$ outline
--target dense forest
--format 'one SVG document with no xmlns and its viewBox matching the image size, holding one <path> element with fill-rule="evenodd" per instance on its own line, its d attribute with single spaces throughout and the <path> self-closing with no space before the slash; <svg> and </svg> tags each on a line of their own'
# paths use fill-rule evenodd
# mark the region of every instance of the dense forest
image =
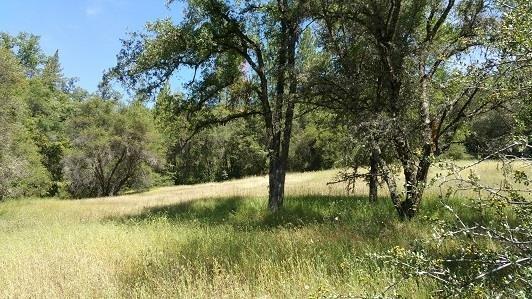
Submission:
<svg viewBox="0 0 532 299">
<path fill-rule="evenodd" d="M 478 282 L 492 273 L 514 275 L 507 290 L 521 290 L 524 298 L 531 295 L 530 164 L 532 157 L 532 4 L 527 0 L 492 1 L 486 0 L 411 1 L 391 0 L 367 1 L 304 0 L 248 1 L 209 0 L 189 0 L 183 20 L 163 19 L 146 24 L 146 30 L 126 35 L 115 65 L 106 70 L 96 93 L 81 89 L 74 78 L 65 77 L 61 65 L 61 49 L 49 54 L 42 50 L 39 36 L 24 32 L 15 35 L 0 32 L 0 201 L 34 198 L 80 199 L 113 196 L 145 191 L 156 187 L 227 181 L 252 176 L 267 176 L 269 193 L 263 207 L 271 216 L 284 211 L 286 173 L 335 169 L 339 172 L 325 183 L 330 185 L 341 184 L 350 192 L 360 183 L 366 185 L 369 202 L 385 201 L 400 221 L 415 219 L 424 205 L 426 190 L 437 181 L 455 175 L 453 188 L 441 187 L 441 199 L 454 197 L 456 190 L 471 190 L 477 199 L 488 198 L 489 205 L 523 220 L 513 231 L 507 226 L 467 226 L 459 219 L 467 236 L 498 236 L 503 253 L 474 242 L 470 251 L 457 254 L 456 259 L 476 258 L 478 271 L 455 276 L 452 264 L 439 273 L 440 261 L 423 256 L 423 250 L 396 255 L 409 261 L 396 264 L 416 269 L 411 276 L 427 275 L 447 285 L 446 294 L 474 294 Z M 500 161 L 503 176 L 498 187 L 486 186 L 476 174 L 458 175 L 465 160 L 475 164 L 485 161 Z M 459 233 L 447 226 L 440 238 L 452 238 Z M 430 176 L 434 167 L 444 168 L 446 175 Z M 526 163 L 523 171 L 506 167 L 513 163 Z M 184 71 L 193 75 L 180 82 L 174 78 Z M 498 294 L 513 296 L 501 287 Z"/>
</svg>

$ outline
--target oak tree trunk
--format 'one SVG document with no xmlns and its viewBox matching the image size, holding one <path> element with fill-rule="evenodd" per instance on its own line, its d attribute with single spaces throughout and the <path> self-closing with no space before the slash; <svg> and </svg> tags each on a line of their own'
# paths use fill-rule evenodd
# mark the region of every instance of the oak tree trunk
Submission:
<svg viewBox="0 0 532 299">
<path fill-rule="evenodd" d="M 270 211 L 274 213 L 278 211 L 282 207 L 283 203 L 284 187 L 284 176 L 280 174 L 282 174 L 282 170 L 280 164 L 278 153 L 270 155 L 269 176 L 269 190 L 268 207 Z"/>
<path fill-rule="evenodd" d="M 297 34 L 297 22 L 295 22 L 294 16 L 289 16 L 288 11 L 288 0 L 278 0 L 278 6 L 279 10 L 283 15 L 281 19 L 281 30 L 280 43 L 278 52 L 277 71 L 277 77 L 274 110 L 272 114 L 272 120 L 270 141 L 269 190 L 269 197 L 268 206 L 270 211 L 275 213 L 282 207 L 284 199 L 284 193 L 286 173 L 288 164 L 288 157 L 294 111 L 294 103 L 292 97 L 297 93 L 297 81 L 295 75 L 295 63 Z"/>
<path fill-rule="evenodd" d="M 369 184 L 369 198 L 371 202 L 376 202 L 378 197 L 378 157 L 377 157 L 375 152 L 373 152 L 370 159 L 370 163 Z"/>
</svg>

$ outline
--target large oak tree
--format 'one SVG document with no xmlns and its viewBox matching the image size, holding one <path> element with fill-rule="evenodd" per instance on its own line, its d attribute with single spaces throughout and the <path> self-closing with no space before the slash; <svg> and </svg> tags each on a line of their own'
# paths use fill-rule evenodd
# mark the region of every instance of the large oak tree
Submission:
<svg viewBox="0 0 532 299">
<path fill-rule="evenodd" d="M 296 60 L 298 53 L 298 41 L 306 21 L 307 1 L 302 0 L 250 1 L 189 0 L 185 19 L 177 25 L 169 19 L 148 24 L 148 33 L 133 34 L 124 44 L 117 66 L 111 73 L 137 92 L 148 96 L 153 95 L 183 69 L 193 70 L 194 75 L 186 84 L 187 92 L 178 109 L 185 114 L 192 125 L 191 136 L 207 127 L 228 122 L 240 118 L 257 116 L 262 119 L 267 138 L 267 148 L 269 160 L 269 208 L 273 213 L 283 205 L 285 176 L 287 169 L 288 157 L 297 90 Z"/>
</svg>

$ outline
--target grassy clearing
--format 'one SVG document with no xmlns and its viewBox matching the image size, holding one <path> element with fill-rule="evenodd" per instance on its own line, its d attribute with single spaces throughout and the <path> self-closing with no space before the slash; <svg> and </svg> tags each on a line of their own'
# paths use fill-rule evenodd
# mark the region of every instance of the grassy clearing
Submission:
<svg viewBox="0 0 532 299">
<path fill-rule="evenodd" d="M 255 177 L 227 182 L 162 188 L 145 193 L 110 198 L 75 201 L 47 200 L 23 200 L 0 203 L 0 297 L 185 297 L 189 298 L 212 297 L 244 298 L 315 297 L 326 295 L 360 295 L 378 293 L 401 276 L 398 269 L 375 260 L 371 255 L 397 248 L 411 248 L 415 238 L 429 240 L 432 233 L 431 217 L 452 221 L 453 216 L 444 210 L 434 198 L 437 190 L 430 189 L 420 215 L 413 221 L 400 223 L 387 199 L 383 197 L 377 204 L 371 204 L 363 197 L 368 190 L 360 183 L 356 195 L 348 196 L 341 185 L 326 186 L 335 175 L 336 170 L 288 175 L 286 207 L 277 215 L 273 216 L 265 212 L 266 177 Z M 431 281 L 408 282 L 399 288 L 398 296 L 428 298 L 435 287 Z M 450 204 L 469 222 L 486 222 L 494 219 L 495 213 L 476 214 L 462 200 L 454 200 Z M 501 179 L 495 173 L 497 165 L 493 163 L 477 166 L 485 182 L 495 182 Z M 427 249 L 439 254 L 452 254 L 458 244 L 446 243 Z"/>
</svg>

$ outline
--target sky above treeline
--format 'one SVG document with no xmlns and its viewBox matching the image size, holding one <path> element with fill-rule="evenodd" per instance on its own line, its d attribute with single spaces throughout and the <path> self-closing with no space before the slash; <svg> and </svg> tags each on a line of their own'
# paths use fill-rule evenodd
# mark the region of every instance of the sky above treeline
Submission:
<svg viewBox="0 0 532 299">
<path fill-rule="evenodd" d="M 33 33 L 41 37 L 41 46 L 46 53 L 50 55 L 58 49 L 65 76 L 70 77 L 77 77 L 79 86 L 91 92 L 95 91 L 104 71 L 115 65 L 117 55 L 121 47 L 120 39 L 127 37 L 127 33 L 143 30 L 147 22 L 172 16 L 175 22 L 181 19 L 185 7 L 178 1 L 167 8 L 165 0 L 0 0 L 0 32 L 5 32 L 15 35 L 21 32 Z"/>
</svg>

